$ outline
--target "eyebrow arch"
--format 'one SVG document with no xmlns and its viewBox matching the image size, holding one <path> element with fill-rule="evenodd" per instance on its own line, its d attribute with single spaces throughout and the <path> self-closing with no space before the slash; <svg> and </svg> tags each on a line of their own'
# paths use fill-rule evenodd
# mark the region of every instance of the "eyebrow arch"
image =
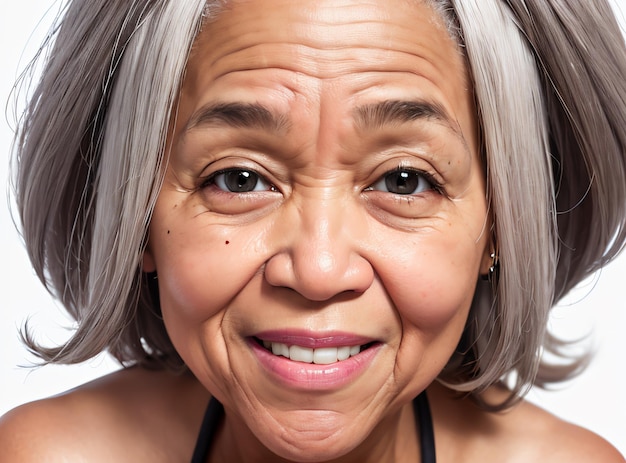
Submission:
<svg viewBox="0 0 626 463">
<path fill-rule="evenodd" d="M 356 108 L 354 116 L 358 129 L 365 130 L 379 129 L 387 125 L 402 124 L 409 123 L 418 120 L 433 120 L 445 126 L 454 132 L 464 143 L 465 139 L 457 122 L 450 117 L 446 109 L 440 103 L 423 100 L 387 100 L 380 102 L 361 106 Z"/>
<path fill-rule="evenodd" d="M 224 103 L 211 103 L 202 107 L 192 115 L 185 127 L 185 132 L 200 126 L 223 126 L 235 128 L 244 128 L 268 130 L 269 131 L 279 133 L 289 129 L 290 123 L 288 117 L 283 114 L 276 114 L 261 104 L 255 103 L 226 102 Z"/>
</svg>

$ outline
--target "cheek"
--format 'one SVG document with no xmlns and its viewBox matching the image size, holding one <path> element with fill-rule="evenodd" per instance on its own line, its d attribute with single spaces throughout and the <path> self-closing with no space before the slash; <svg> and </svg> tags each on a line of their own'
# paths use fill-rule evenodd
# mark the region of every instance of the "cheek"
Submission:
<svg viewBox="0 0 626 463">
<path fill-rule="evenodd" d="M 157 251 L 155 255 L 162 312 L 168 330 L 181 329 L 198 329 L 202 323 L 223 312 L 227 305 L 254 275 L 262 263 L 262 258 L 255 259 L 255 246 L 250 237 L 259 236 L 259 233 L 247 232 L 217 225 L 195 226 L 188 225 L 173 225 L 166 229 L 164 227 L 151 233 L 151 244 Z"/>
<path fill-rule="evenodd" d="M 414 391 L 424 386 L 424 377 L 430 383 L 446 365 L 457 346 L 466 323 L 478 274 L 481 254 L 475 241 L 464 244 L 447 240 L 439 243 L 421 243 L 418 247 L 426 251 L 403 256 L 401 270 L 388 268 L 390 277 L 383 281 L 400 318 L 401 332 L 394 370 L 398 384 L 404 385 L 408 391 Z M 407 383 L 413 383 L 414 387 L 406 387 Z"/>
<path fill-rule="evenodd" d="M 411 253 L 405 253 L 386 264 L 387 269 L 381 272 L 384 283 L 403 322 L 403 328 L 405 335 L 412 330 L 418 330 L 423 338 L 434 337 L 447 328 L 450 323 L 456 326 L 451 327 L 455 332 L 462 329 L 470 307 L 482 256 L 482 248 L 472 239 L 464 241 L 446 240 L 433 240 L 417 244 L 412 248 L 424 250 Z"/>
<path fill-rule="evenodd" d="M 228 299 L 229 288 L 233 282 L 233 274 L 228 264 L 229 260 L 225 258 L 224 244 L 210 246 L 210 251 L 189 246 L 173 246 L 166 258 L 157 259 L 157 269 L 162 308 L 164 315 L 173 310 L 177 316 L 192 320 L 200 320 L 210 315 Z M 181 237 L 179 241 L 188 241 L 186 237 Z M 162 249 L 170 251 L 166 244 Z"/>
<path fill-rule="evenodd" d="M 208 379 L 212 391 L 219 391 L 228 376 L 228 366 L 221 361 L 228 358 L 223 327 L 230 303 L 247 283 L 258 271 L 263 259 L 255 259 L 254 245 L 249 237 L 259 234 L 245 233 L 216 225 L 193 227 L 187 224 L 165 230 L 161 232 L 160 239 L 153 239 L 159 250 L 155 257 L 157 269 L 161 309 L 165 327 L 174 346 L 189 368 L 201 377 Z M 209 359 L 207 352 L 213 353 Z"/>
</svg>

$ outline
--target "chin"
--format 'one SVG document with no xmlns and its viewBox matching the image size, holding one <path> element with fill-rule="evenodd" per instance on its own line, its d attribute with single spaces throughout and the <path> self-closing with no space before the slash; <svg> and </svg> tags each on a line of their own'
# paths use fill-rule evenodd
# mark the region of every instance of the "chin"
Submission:
<svg viewBox="0 0 626 463">
<path fill-rule="evenodd" d="M 338 420 L 332 416 L 321 416 L 313 417 L 302 416 L 287 426 L 274 424 L 270 427 L 265 426 L 257 435 L 263 445 L 274 454 L 289 461 L 308 462 L 318 462 L 331 461 L 346 455 L 355 449 L 362 442 L 366 439 L 369 434 L 370 430 L 360 427 L 360 429 L 352 429 L 354 420 Z"/>
</svg>

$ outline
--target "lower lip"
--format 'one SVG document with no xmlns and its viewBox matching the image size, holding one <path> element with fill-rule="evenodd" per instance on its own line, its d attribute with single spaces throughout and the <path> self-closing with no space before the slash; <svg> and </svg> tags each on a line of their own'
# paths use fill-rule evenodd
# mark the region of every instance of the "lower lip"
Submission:
<svg viewBox="0 0 626 463">
<path fill-rule="evenodd" d="M 260 363 L 271 376 L 286 386 L 297 389 L 308 390 L 328 391 L 340 388 L 352 382 L 371 366 L 381 346 L 380 344 L 373 345 L 356 355 L 345 360 L 325 365 L 312 364 L 294 361 L 282 356 L 276 356 L 261 346 L 254 340 L 249 340 L 253 352 Z"/>
</svg>

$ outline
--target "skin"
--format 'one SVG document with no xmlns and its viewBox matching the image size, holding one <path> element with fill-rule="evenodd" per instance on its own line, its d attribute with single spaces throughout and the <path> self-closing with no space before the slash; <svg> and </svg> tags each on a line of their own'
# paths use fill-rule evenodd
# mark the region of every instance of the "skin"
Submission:
<svg viewBox="0 0 626 463">
<path fill-rule="evenodd" d="M 132 368 L 109 376 L 58 397 L 20 407 L 0 419 L 0 461 L 189 461 L 210 392 L 224 404 L 227 413 L 208 461 L 399 461 L 420 461 L 410 401 L 427 387 L 434 421 L 438 462 L 562 461 L 623 461 L 617 452 L 593 434 L 563 422 L 524 402 L 506 414 L 489 414 L 433 382 L 456 347 L 468 313 L 476 281 L 489 267 L 488 217 L 482 166 L 478 155 L 476 115 L 464 61 L 435 14 L 426 5 L 400 0 L 361 2 L 266 0 L 232 2 L 218 19 L 205 26 L 192 52 L 168 144 L 169 162 L 151 225 L 144 270 L 157 272 L 164 321 L 173 342 L 193 374 L 178 376 Z M 280 329 L 316 338 L 348 333 L 371 341 L 357 374 L 331 384 L 283 381 L 261 363 L 252 337 Z M 416 103 L 429 115 L 369 120 L 365 108 L 396 101 Z M 225 171 L 261 175 L 252 192 L 227 192 Z M 415 191 L 398 190 L 398 168 L 418 185 Z M 252 106 L 273 118 L 245 118 L 240 109 Z M 492 388 L 485 395 L 496 402 L 505 392 Z"/>
<path fill-rule="evenodd" d="M 163 317 L 174 346 L 199 380 L 223 403 L 228 412 L 222 442 L 245 461 L 269 451 L 289 460 L 314 461 L 375 457 L 379 461 L 392 459 L 406 435 L 402 409 L 439 374 L 456 346 L 468 315 L 476 279 L 488 264 L 485 191 L 477 144 L 475 111 L 462 57 L 432 11 L 426 6 L 397 0 L 391 9 L 387 3 L 302 2 L 284 1 L 264 2 L 261 16 L 258 2 L 235 2 L 201 34 L 190 59 L 178 109 L 167 173 L 152 219 L 145 269 L 158 272 Z M 288 330 L 323 337 L 336 332 L 354 334 L 377 343 L 365 369 L 349 383 L 321 391 L 316 386 L 286 385 L 275 379 L 259 362 L 251 347 L 251 337 L 272 330 Z M 260 104 L 277 122 L 275 127 L 206 116 L 207 107 Z M 379 120 L 362 115 L 368 107 L 396 101 L 434 105 L 433 115 Z M 230 192 L 223 184 L 225 169 L 259 173 L 258 191 Z M 408 195 L 389 192 L 384 180 L 399 169 L 420 182 Z M 247 446 L 231 446 L 234 437 L 246 436 Z"/>
</svg>

